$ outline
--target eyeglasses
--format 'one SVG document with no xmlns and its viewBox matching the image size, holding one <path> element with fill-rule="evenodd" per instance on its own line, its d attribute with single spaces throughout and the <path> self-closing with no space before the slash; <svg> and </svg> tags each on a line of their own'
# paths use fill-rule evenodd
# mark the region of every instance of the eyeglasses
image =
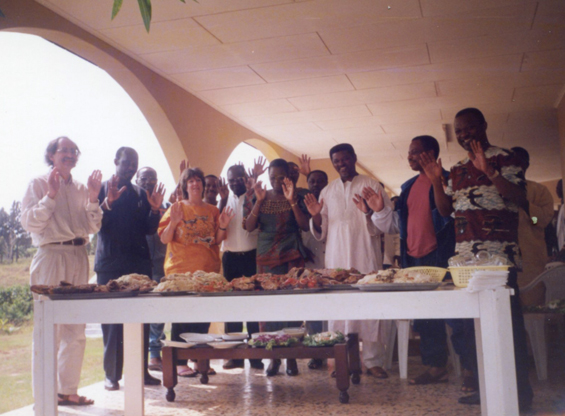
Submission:
<svg viewBox="0 0 565 416">
<path fill-rule="evenodd" d="M 76 148 L 68 148 L 64 147 L 63 148 L 59 148 L 58 147 L 57 152 L 60 153 L 68 154 L 76 156 L 80 154 L 80 151 Z"/>
</svg>

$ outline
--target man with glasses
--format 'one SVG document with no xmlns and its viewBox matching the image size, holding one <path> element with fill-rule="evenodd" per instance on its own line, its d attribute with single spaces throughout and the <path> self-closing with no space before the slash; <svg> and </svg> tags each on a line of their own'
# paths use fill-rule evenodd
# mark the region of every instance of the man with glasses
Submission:
<svg viewBox="0 0 565 416">
<path fill-rule="evenodd" d="M 248 178 L 243 165 L 233 165 L 227 171 L 227 185 L 222 181 L 219 190 L 221 198 L 219 208 L 221 212 L 227 205 L 234 211 L 234 217 L 227 227 L 227 237 L 222 243 L 222 263 L 224 275 L 228 281 L 244 276 L 250 277 L 256 274 L 256 254 L 258 229 L 250 233 L 243 229 L 243 205 L 247 189 L 246 185 Z M 242 331 L 243 327 L 242 322 L 229 322 L 224 326 L 227 333 Z M 229 360 L 224 364 L 223 368 L 228 369 L 244 367 L 244 360 Z M 247 330 L 250 335 L 259 331 L 259 322 L 247 322 Z M 259 359 L 251 359 L 250 366 L 255 369 L 263 369 L 263 362 Z M 228 186 L 233 193 L 229 193 Z"/>
<path fill-rule="evenodd" d="M 25 194 L 22 204 L 21 224 L 26 231 L 30 232 L 34 245 L 39 247 L 30 265 L 31 285 L 50 285 L 57 286 L 62 281 L 75 285 L 83 285 L 88 283 L 89 273 L 89 265 L 86 246 L 90 234 L 96 233 L 101 227 L 102 213 L 98 201 L 102 175 L 98 169 L 90 175 L 86 186 L 73 179 L 70 171 L 76 166 L 80 153 L 76 144 L 66 137 L 59 137 L 48 144 L 45 154 L 45 161 L 51 168 L 50 172 L 32 180 Z M 56 325 L 57 359 L 58 405 L 91 405 L 95 402 L 77 394 L 86 341 L 84 324 Z M 38 328 L 34 328 L 34 339 L 36 339 Z"/>
</svg>

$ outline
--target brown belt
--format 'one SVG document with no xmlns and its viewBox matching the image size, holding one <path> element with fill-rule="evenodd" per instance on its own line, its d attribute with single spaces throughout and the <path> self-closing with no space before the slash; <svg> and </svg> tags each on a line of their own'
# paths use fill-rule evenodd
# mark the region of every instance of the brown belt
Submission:
<svg viewBox="0 0 565 416">
<path fill-rule="evenodd" d="M 51 245 L 64 245 L 81 246 L 86 244 L 86 239 L 82 238 L 75 238 L 75 239 L 62 242 L 56 242 L 48 243 Z"/>
</svg>

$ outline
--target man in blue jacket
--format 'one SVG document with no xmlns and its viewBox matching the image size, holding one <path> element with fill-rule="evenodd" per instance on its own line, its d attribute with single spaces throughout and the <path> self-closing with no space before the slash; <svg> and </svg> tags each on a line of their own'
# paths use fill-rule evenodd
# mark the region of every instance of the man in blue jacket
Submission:
<svg viewBox="0 0 565 416">
<path fill-rule="evenodd" d="M 439 214 L 434 199 L 432 184 L 424 172 L 419 162 L 421 153 L 427 153 L 436 159 L 439 155 L 439 145 L 436 139 L 430 136 L 418 136 L 413 139 L 409 147 L 408 160 L 410 167 L 419 174 L 405 182 L 401 188 L 401 194 L 394 210 L 384 205 L 382 196 L 370 189 L 364 190 L 363 195 L 369 205 L 374 211 L 372 218 L 375 225 L 382 231 L 388 234 L 400 233 L 400 251 L 402 267 L 428 266 L 447 267 L 447 261 L 454 254 L 455 240 L 453 221 L 452 217 L 443 217 Z M 420 335 L 420 347 L 423 364 L 430 367 L 427 371 L 410 381 L 410 384 L 425 384 L 447 382 L 448 378 L 446 367 L 447 356 L 445 321 L 440 319 L 414 321 L 414 328 Z M 444 171 L 446 181 L 450 172 Z"/>
</svg>

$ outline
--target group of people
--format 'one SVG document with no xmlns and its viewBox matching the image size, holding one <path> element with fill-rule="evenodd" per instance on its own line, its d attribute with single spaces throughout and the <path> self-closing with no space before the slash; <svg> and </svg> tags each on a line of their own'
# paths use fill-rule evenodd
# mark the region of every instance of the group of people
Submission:
<svg viewBox="0 0 565 416">
<path fill-rule="evenodd" d="M 545 227 L 546 194 L 524 180 L 529 158 L 523 148 L 508 150 L 490 145 L 484 115 L 476 108 L 462 109 L 455 117 L 455 134 L 460 145 L 469 155 L 448 171 L 442 167 L 437 140 L 430 136 L 417 136 L 409 144 L 408 163 L 417 174 L 402 185 L 402 191 L 394 206 L 381 184 L 356 170 L 357 154 L 350 144 L 340 144 L 330 148 L 329 157 L 339 177 L 328 184 L 328 174 L 320 170 L 309 171 L 309 158 L 303 156 L 300 165 L 277 158 L 268 165 L 269 190 L 256 178 L 265 170 L 261 160 L 247 172 L 241 164 L 228 168 L 227 181 L 181 163 L 181 180 L 166 206 L 164 185 L 158 184 L 157 173 L 151 167 L 138 170 L 138 156 L 133 148 L 119 148 L 114 161 L 117 170 L 110 180 L 102 183 L 99 170 L 89 177 L 86 187 L 71 177 L 80 153 L 77 145 L 65 136 L 51 142 L 46 150 L 46 161 L 52 168 L 48 174 L 32 180 L 23 201 L 22 226 L 32 234 L 34 244 L 39 248 L 31 266 L 31 284 L 57 284 L 61 280 L 82 285 L 89 278 L 85 246 L 89 234 L 98 232 L 95 267 L 99 284 L 129 273 L 141 273 L 158 280 L 164 275 L 199 271 L 222 272 L 227 280 L 256 273 L 286 274 L 292 267 L 354 268 L 365 274 L 383 268 L 382 235 L 400 234 L 400 266 L 447 266 L 448 259 L 455 254 L 474 256 L 483 251 L 506 259 L 511 266 L 507 284 L 515 290 L 511 302 L 519 407 L 530 408 L 534 396 L 528 380 L 526 337 L 522 316 L 517 272 L 522 269 L 520 244 L 529 244 L 529 237 Z M 429 368 L 422 374 L 408 381 L 414 385 L 447 382 L 446 323 L 453 328 L 452 342 L 465 371 L 460 404 L 478 404 L 480 400 L 473 320 L 415 320 L 415 330 L 419 333 L 422 362 Z M 57 332 L 59 398 L 61 404 L 91 404 L 92 400 L 76 395 L 84 347 L 84 325 L 60 325 Z M 369 375 L 383 379 L 389 376 L 383 367 L 392 321 L 329 321 L 329 329 L 346 333 L 358 332 L 363 342 L 362 359 Z M 121 325 L 103 325 L 105 389 L 118 390 L 123 368 L 123 334 Z M 145 331 L 145 384 L 160 384 L 146 369 L 161 369 L 160 342 L 163 337 L 163 324 L 148 325 Z M 209 323 L 172 323 L 171 339 L 179 341 L 181 332 L 209 332 Z M 302 323 L 247 322 L 247 331 L 273 330 Z M 179 377 L 194 377 L 198 373 L 185 361 L 176 362 Z M 289 376 L 299 374 L 296 360 L 287 360 L 286 371 Z M 267 369 L 268 376 L 278 373 L 281 362 L 273 359 Z M 225 323 L 227 332 L 241 332 L 242 322 Z M 224 362 L 224 369 L 243 367 L 243 359 Z M 308 190 L 296 186 L 301 173 L 307 176 Z M 524 234 L 518 231 L 523 222 L 535 231 Z M 263 369 L 261 360 L 251 360 L 251 368 Z M 322 322 L 308 322 L 307 327 L 322 329 Z M 311 360 L 309 368 L 320 368 L 320 361 Z M 527 242 L 518 240 L 525 234 Z"/>
</svg>

